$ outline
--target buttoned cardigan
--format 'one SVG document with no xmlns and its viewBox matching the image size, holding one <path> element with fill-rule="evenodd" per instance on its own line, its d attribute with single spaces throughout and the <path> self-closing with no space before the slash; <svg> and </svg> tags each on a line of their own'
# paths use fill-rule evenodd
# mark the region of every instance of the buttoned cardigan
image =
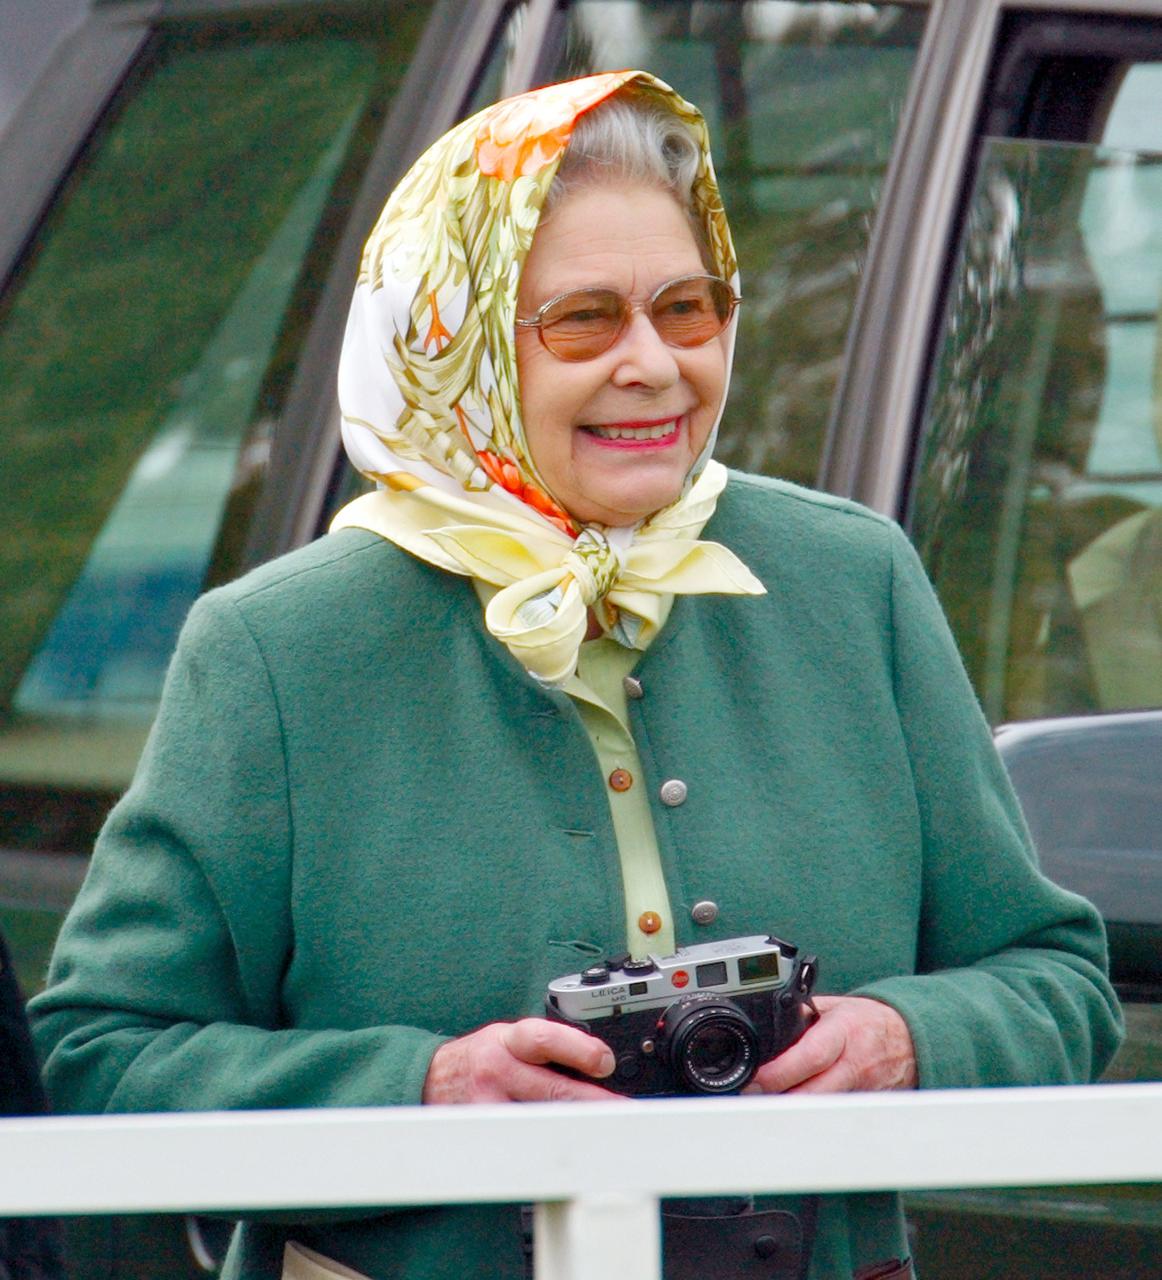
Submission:
<svg viewBox="0 0 1162 1280">
<path fill-rule="evenodd" d="M 609 807 L 589 740 L 567 695 L 538 686 L 483 629 L 471 584 L 416 560 L 374 535 L 356 529 L 329 536 L 206 595 L 190 612 L 136 779 L 109 818 L 33 1012 L 54 1105 L 73 1112 L 416 1104 L 440 1038 L 542 1010 L 546 982 L 622 947 L 624 915 Z M 704 536 L 728 544 L 767 586 L 765 597 L 678 597 L 666 627 L 635 669 L 645 695 L 630 704 L 680 945 L 771 931 L 819 955 L 822 991 L 862 993 L 895 1006 L 912 1030 L 922 1088 L 1090 1081 L 1118 1043 L 1119 1013 L 1105 976 L 1104 932 L 1093 908 L 1040 876 L 1015 802 L 927 578 L 899 528 L 860 507 L 773 481 L 733 475 Z M 227 1274 L 247 1280 L 277 1276 L 284 1238 L 294 1238 L 379 1280 L 518 1280 L 523 1270 L 517 1210 L 485 1205 L 400 1211 L 357 1220 L 250 1224 L 235 1242 Z M 838 1197 L 824 1205 L 813 1275 L 834 1278 L 904 1249 L 893 1197 Z M 684 804 L 661 805 L 658 788 L 675 778 L 687 784 Z M 689 915 L 703 898 L 720 907 L 709 927 Z"/>
</svg>

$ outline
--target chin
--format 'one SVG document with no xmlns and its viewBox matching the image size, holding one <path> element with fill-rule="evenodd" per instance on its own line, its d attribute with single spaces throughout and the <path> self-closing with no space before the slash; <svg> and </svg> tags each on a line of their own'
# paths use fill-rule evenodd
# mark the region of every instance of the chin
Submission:
<svg viewBox="0 0 1162 1280">
<path fill-rule="evenodd" d="M 681 486 L 670 486 L 665 489 L 644 493 L 639 489 L 623 495 L 607 494 L 602 502 L 582 503 L 582 513 L 574 513 L 583 523 L 600 523 L 615 527 L 631 526 L 637 524 L 676 501 L 681 493 Z"/>
</svg>

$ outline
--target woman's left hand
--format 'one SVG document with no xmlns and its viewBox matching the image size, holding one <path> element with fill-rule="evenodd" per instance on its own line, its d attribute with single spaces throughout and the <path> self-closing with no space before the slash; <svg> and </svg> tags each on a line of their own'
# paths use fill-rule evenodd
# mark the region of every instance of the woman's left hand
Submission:
<svg viewBox="0 0 1162 1280">
<path fill-rule="evenodd" d="M 918 1082 L 913 1042 L 904 1019 L 891 1006 L 869 998 L 819 996 L 814 1002 L 821 1016 L 794 1045 L 761 1067 L 744 1093 L 814 1092 L 819 1093 L 915 1088 Z"/>
</svg>

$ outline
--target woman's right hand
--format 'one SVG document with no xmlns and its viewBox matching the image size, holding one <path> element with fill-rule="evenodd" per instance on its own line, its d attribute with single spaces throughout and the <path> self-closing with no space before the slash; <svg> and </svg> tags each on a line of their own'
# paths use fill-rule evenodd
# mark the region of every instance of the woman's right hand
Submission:
<svg viewBox="0 0 1162 1280">
<path fill-rule="evenodd" d="M 462 1037 L 444 1043 L 432 1057 L 421 1100 L 426 1104 L 489 1103 L 509 1101 L 620 1101 L 622 1096 L 600 1087 L 553 1071 L 547 1064 L 556 1064 L 598 1079 L 611 1075 L 615 1064 L 613 1052 L 601 1040 L 575 1028 L 540 1018 L 528 1018 L 512 1023 L 492 1023 Z"/>
</svg>

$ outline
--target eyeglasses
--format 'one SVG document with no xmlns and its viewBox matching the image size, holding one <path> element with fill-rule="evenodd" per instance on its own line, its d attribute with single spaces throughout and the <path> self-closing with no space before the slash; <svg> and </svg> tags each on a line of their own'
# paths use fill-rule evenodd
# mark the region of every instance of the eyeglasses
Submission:
<svg viewBox="0 0 1162 1280">
<path fill-rule="evenodd" d="M 516 318 L 516 326 L 537 329 L 543 345 L 561 360 L 573 362 L 593 359 L 611 348 L 622 335 L 635 309 L 643 311 L 664 343 L 676 348 L 692 348 L 704 345 L 723 332 L 740 300 L 726 280 L 707 274 L 694 274 L 663 283 L 644 303 L 634 304 L 612 288 L 588 288 L 571 291 L 547 301 L 531 319 Z"/>
</svg>

